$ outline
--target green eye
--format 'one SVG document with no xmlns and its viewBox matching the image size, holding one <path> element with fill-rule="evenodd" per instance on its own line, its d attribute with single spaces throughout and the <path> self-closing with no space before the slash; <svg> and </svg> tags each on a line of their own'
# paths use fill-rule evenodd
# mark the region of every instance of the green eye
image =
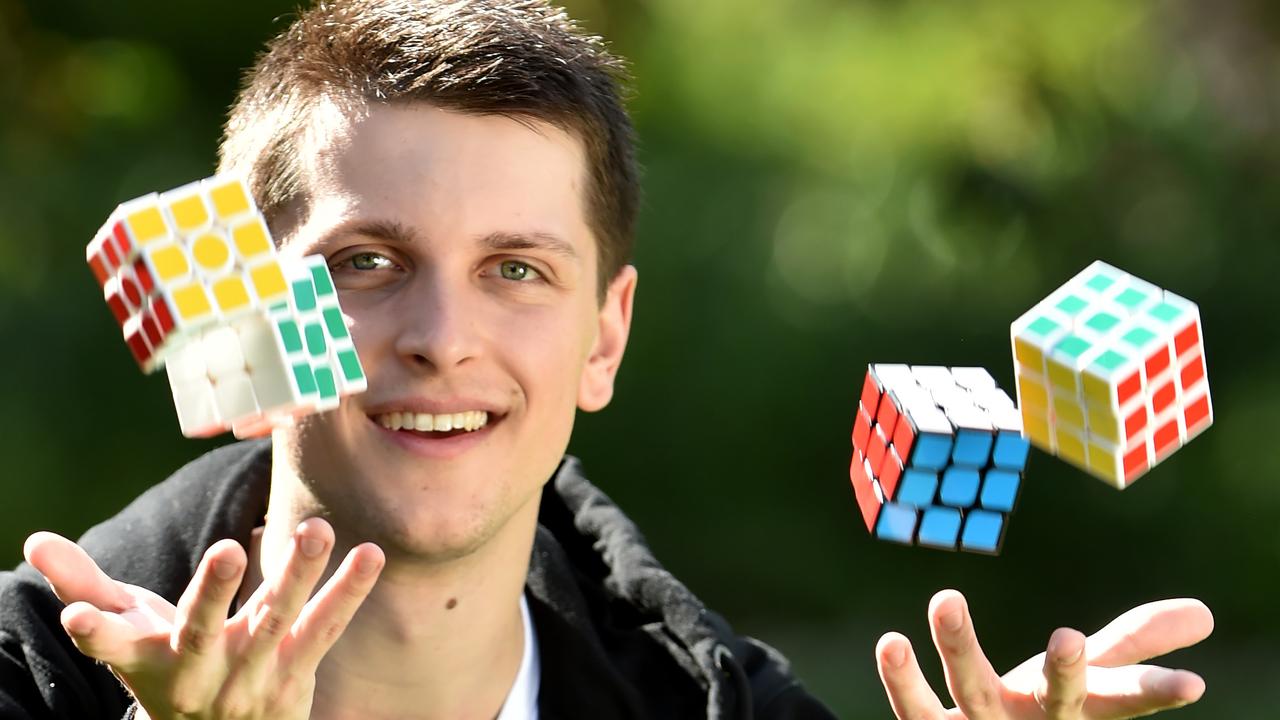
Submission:
<svg viewBox="0 0 1280 720">
<path fill-rule="evenodd" d="M 519 261 L 511 260 L 507 260 L 500 263 L 500 273 L 504 279 L 516 281 L 522 281 L 531 278 L 539 277 L 538 273 L 527 264 Z"/>
<path fill-rule="evenodd" d="M 390 260 L 376 253 L 361 253 L 351 257 L 350 262 L 352 267 L 358 270 L 375 270 L 391 266 Z"/>
</svg>

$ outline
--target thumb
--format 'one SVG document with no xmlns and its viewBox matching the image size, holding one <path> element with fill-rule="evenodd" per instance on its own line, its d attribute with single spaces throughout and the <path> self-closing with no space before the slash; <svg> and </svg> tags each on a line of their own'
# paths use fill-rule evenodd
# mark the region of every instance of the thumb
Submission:
<svg viewBox="0 0 1280 720">
<path fill-rule="evenodd" d="M 86 602 L 75 602 L 65 607 L 61 615 L 62 625 L 78 649 L 85 655 L 108 664 L 116 671 L 128 673 L 138 666 L 143 647 L 139 642 L 145 634 L 121 615 L 104 612 Z"/>
<path fill-rule="evenodd" d="M 84 601 L 99 609 L 110 612 L 120 612 L 132 606 L 133 601 L 116 582 L 106 575 L 80 546 L 64 537 L 48 532 L 37 532 L 29 537 L 24 546 L 24 555 L 27 561 L 46 578 L 61 601 L 68 604 Z"/>
</svg>

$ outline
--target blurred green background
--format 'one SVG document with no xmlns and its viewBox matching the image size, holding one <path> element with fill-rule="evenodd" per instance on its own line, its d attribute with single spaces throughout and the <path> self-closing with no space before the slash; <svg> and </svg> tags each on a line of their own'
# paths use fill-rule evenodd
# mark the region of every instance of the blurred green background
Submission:
<svg viewBox="0 0 1280 720">
<path fill-rule="evenodd" d="M 1169 714 L 1177 718 L 1273 718 L 1280 714 L 1277 595 L 1280 586 L 1280 453 L 1276 452 L 1280 223 L 1280 8 L 1263 0 L 889 2 L 884 0 L 573 0 L 568 7 L 633 63 L 647 197 L 636 258 L 642 276 L 632 341 L 613 406 L 581 419 L 572 446 L 590 473 L 645 529 L 661 561 L 743 630 L 785 650 L 806 682 L 845 718 L 888 717 L 871 654 L 879 634 L 897 628 L 913 638 L 936 688 L 943 688 L 923 617 L 930 595 L 944 586 L 966 591 L 988 654 L 1002 671 L 1040 649 L 1059 624 L 1091 631 L 1132 605 L 1169 595 L 1202 597 L 1217 614 L 1213 638 L 1168 660 L 1203 673 L 1209 689 L 1201 704 Z M 211 174 L 223 114 L 261 43 L 288 23 L 293 0 L 231 0 L 215 3 L 0 0 L 0 337 L 4 337 L 0 455 L 7 461 L 0 515 L 0 566 L 18 562 L 22 538 L 39 528 L 77 535 L 211 444 L 181 439 L 165 381 L 137 373 L 83 261 L 83 246 L 118 201 Z M 1009 321 L 1097 257 L 1200 303 L 1216 417 L 1215 427 L 1123 494 L 1037 452 L 1000 558 L 898 547 L 868 539 L 848 486 L 849 434 L 865 364 L 880 361 L 986 366 L 1010 389 Z"/>
</svg>

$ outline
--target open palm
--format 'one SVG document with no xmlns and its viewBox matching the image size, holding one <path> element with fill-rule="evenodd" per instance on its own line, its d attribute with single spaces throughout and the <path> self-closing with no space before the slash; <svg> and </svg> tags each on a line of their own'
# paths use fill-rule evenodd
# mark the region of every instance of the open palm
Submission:
<svg viewBox="0 0 1280 720">
<path fill-rule="evenodd" d="M 946 683 L 957 707 L 947 710 L 925 680 L 908 639 L 898 633 L 889 633 L 880 639 L 876 653 L 880 674 L 897 718 L 916 720 L 1108 720 L 1141 716 L 1194 702 L 1204 692 L 1204 681 L 1194 673 L 1138 663 L 1199 642 L 1212 631 L 1213 620 L 1208 608 L 1195 599 L 1168 600 L 1146 604 L 1126 612 L 1089 638 L 1074 630 L 1062 628 L 1052 634 L 1046 652 L 1034 656 L 1000 677 L 980 649 L 964 597 L 954 590 L 939 592 L 930 603 L 929 616 L 933 638 L 944 666 Z"/>
</svg>

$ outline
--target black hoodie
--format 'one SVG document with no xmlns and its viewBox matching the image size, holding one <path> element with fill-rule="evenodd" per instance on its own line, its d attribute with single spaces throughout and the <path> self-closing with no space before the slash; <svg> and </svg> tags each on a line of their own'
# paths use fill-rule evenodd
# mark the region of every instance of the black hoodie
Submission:
<svg viewBox="0 0 1280 720">
<path fill-rule="evenodd" d="M 544 492 L 525 590 L 541 653 L 540 717 L 544 720 L 674 718 L 820 720 L 834 717 L 792 677 L 786 658 L 765 644 L 737 634 L 656 561 L 638 529 L 607 496 L 584 479 L 578 459 L 567 455 Z M 270 441 L 253 441 L 222 447 L 185 466 L 166 481 L 147 491 L 118 515 L 89 530 L 79 542 L 111 577 L 151 589 L 175 604 L 189 582 L 205 550 L 218 539 L 230 537 L 245 544 L 266 510 L 271 460 Z M 37 572 L 25 563 L 12 572 L 0 572 L 0 720 L 117 720 L 131 714 L 131 698 L 107 669 L 79 653 L 61 627 L 58 617 L 63 606 Z"/>
</svg>

